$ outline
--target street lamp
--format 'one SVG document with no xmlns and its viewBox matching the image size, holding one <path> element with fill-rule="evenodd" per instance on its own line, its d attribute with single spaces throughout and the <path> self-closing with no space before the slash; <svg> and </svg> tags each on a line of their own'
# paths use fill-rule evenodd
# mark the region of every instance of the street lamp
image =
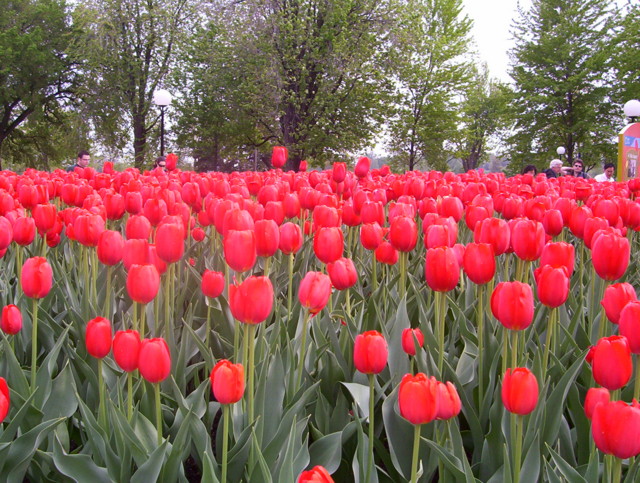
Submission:
<svg viewBox="0 0 640 483">
<path fill-rule="evenodd" d="M 562 157 L 565 153 L 566 151 L 564 147 L 562 146 L 561 146 L 557 148 L 556 151 L 559 157 Z"/>
<path fill-rule="evenodd" d="M 167 90 L 159 89 L 154 92 L 153 97 L 153 103 L 160 107 L 161 115 L 160 148 L 160 152 L 161 156 L 164 156 L 164 112 L 167 106 L 171 104 L 172 98 L 171 94 Z"/>
<path fill-rule="evenodd" d="M 630 123 L 635 123 L 640 115 L 640 101 L 635 99 L 634 100 L 630 100 L 625 103 L 623 108 L 625 116 L 630 118 Z"/>
</svg>

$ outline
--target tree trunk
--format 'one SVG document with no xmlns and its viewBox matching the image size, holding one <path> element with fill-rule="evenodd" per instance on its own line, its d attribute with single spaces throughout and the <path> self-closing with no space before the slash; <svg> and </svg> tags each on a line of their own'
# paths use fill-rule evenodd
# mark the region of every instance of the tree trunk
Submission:
<svg viewBox="0 0 640 483">
<path fill-rule="evenodd" d="M 133 116 L 134 145 L 134 166 L 141 171 L 144 167 L 146 146 L 146 141 L 147 133 L 145 125 L 145 117 L 141 113 Z"/>
</svg>

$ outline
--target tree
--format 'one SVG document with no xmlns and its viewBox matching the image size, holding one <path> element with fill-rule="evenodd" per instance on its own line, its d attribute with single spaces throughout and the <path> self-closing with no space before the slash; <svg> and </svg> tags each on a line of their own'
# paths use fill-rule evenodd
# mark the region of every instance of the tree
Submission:
<svg viewBox="0 0 640 483">
<path fill-rule="evenodd" d="M 407 0 L 399 6 L 398 21 L 392 36 L 391 69 L 394 75 L 396 100 L 390 125 L 390 149 L 412 171 L 420 161 L 441 169 L 446 169 L 447 154 L 444 143 L 454 137 L 457 123 L 457 105 L 456 100 L 469 80 L 469 61 L 465 56 L 468 52 L 471 23 L 468 17 L 462 15 L 462 0 Z"/>
<path fill-rule="evenodd" d="M 625 10 L 625 14 L 622 18 L 620 30 L 615 40 L 614 63 L 616 74 L 617 84 L 620 88 L 616 90 L 616 99 L 621 105 L 631 99 L 638 99 L 640 96 L 640 77 L 638 74 L 638 67 L 640 64 L 640 6 L 636 4 L 634 5 L 629 1 Z"/>
<path fill-rule="evenodd" d="M 496 135 L 506 128 L 509 120 L 508 111 L 508 100 L 512 94 L 508 86 L 490 78 L 485 64 L 480 69 L 473 67 L 473 79 L 465 93 L 461 108 L 462 112 L 462 126 L 458 129 L 459 135 L 456 156 L 461 159 L 464 171 L 475 169 L 487 158 L 489 144 Z"/>
<path fill-rule="evenodd" d="M 153 116 L 153 92 L 161 87 L 175 60 L 176 43 L 189 28 L 187 20 L 192 12 L 187 0 L 164 2 L 157 0 L 93 0 L 77 6 L 76 15 L 77 22 L 84 34 L 77 42 L 76 49 L 86 60 L 83 69 L 85 84 L 82 92 L 87 116 L 92 119 L 97 137 L 106 143 L 123 145 L 129 134 L 133 134 L 133 149 L 136 167 L 140 168 L 144 165 L 150 131 L 156 126 L 157 117 Z"/>
<path fill-rule="evenodd" d="M 297 169 L 301 160 L 308 158 L 324 160 L 367 145 L 380 128 L 386 80 L 381 69 L 384 35 L 389 22 L 388 3 L 374 0 L 337 0 L 330 2 L 314 0 L 250 0 L 243 2 L 225 2 L 216 12 L 210 25 L 212 45 L 221 47 L 219 51 L 190 58 L 189 70 L 193 67 L 206 76 L 196 82 L 198 99 L 204 101 L 196 118 L 202 119 L 213 114 L 217 121 L 208 127 L 209 132 L 196 128 L 193 146 L 208 142 L 210 152 L 216 152 L 213 146 L 232 130 L 233 134 L 222 141 L 229 147 L 253 157 L 259 147 L 264 155 L 274 143 L 285 145 L 289 151 L 289 168 Z M 192 111 L 184 111 L 184 116 L 195 115 Z M 201 88 L 210 80 L 209 88 Z"/>
<path fill-rule="evenodd" d="M 610 142 L 615 133 L 614 110 L 611 105 L 612 72 L 609 62 L 612 52 L 612 36 L 615 17 L 607 0 L 534 0 L 529 11 L 521 11 L 514 29 L 516 45 L 510 54 L 512 66 L 510 73 L 515 82 L 515 96 L 512 103 L 516 117 L 515 132 L 511 139 L 513 148 L 512 161 L 519 165 L 530 164 L 533 160 L 541 167 L 554 157 L 557 146 L 564 146 L 569 163 L 579 154 L 593 164 L 613 157 L 616 147 Z"/>
<path fill-rule="evenodd" d="M 69 102 L 73 94 L 77 78 L 74 68 L 74 62 L 67 51 L 73 32 L 64 2 L 56 0 L 18 0 L 14 1 L 0 0 L 0 155 L 3 154 L 3 143 L 12 136 L 18 135 L 21 126 L 30 118 L 44 122 L 60 121 L 62 107 Z M 2 165 L 0 156 L 0 170 Z"/>
</svg>

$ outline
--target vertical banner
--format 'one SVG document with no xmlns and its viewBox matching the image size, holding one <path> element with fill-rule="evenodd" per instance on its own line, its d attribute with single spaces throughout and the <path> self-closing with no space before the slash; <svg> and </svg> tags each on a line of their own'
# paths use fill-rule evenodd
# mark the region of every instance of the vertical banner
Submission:
<svg viewBox="0 0 640 483">
<path fill-rule="evenodd" d="M 640 156 L 640 122 L 636 122 L 628 125 L 619 133 L 618 152 L 618 160 L 617 179 L 620 181 L 625 181 L 629 179 L 637 177 L 640 173 L 640 167 L 638 164 Z"/>
</svg>

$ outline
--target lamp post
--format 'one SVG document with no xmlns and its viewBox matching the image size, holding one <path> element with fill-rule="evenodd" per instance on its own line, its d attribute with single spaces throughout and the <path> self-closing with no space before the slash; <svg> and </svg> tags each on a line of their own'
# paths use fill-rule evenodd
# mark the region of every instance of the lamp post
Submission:
<svg viewBox="0 0 640 483">
<path fill-rule="evenodd" d="M 160 134 L 160 152 L 161 156 L 164 156 L 164 112 L 167 106 L 171 104 L 172 98 L 171 94 L 166 90 L 160 89 L 155 91 L 153 97 L 153 101 L 160 109 L 161 114 L 160 121 L 161 119 Z"/>
<path fill-rule="evenodd" d="M 556 150 L 557 153 L 560 158 L 564 155 L 566 151 L 564 147 L 563 146 L 559 146 Z"/>
</svg>

